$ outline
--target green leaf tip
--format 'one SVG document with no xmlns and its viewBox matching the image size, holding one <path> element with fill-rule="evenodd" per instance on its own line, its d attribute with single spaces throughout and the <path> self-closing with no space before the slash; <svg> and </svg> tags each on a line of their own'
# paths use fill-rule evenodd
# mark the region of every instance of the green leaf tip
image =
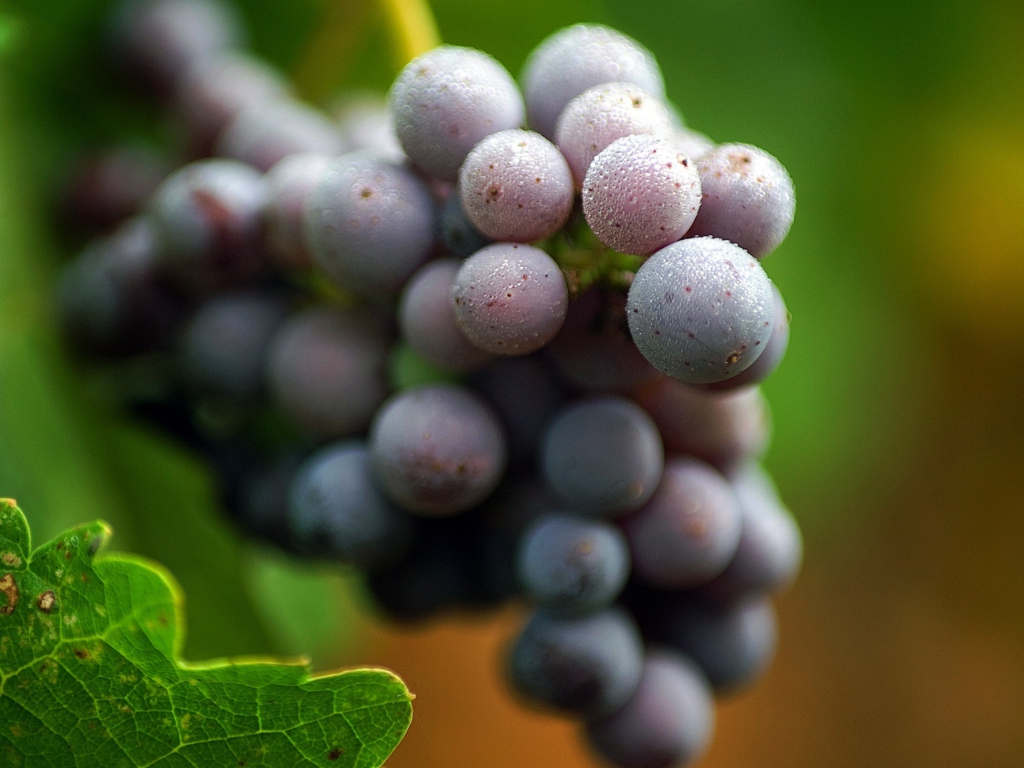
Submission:
<svg viewBox="0 0 1024 768">
<path fill-rule="evenodd" d="M 178 660 L 184 625 L 181 595 L 169 574 L 155 564 L 125 555 L 100 555 L 111 533 L 102 521 L 77 527 L 32 551 L 29 526 L 15 502 L 3 498 L 0 505 L 0 763 L 11 768 L 256 768 L 297 768 L 303 766 L 379 768 L 404 736 L 412 717 L 411 695 L 399 678 L 387 670 L 361 669 L 312 674 L 308 661 L 228 660 L 191 664 Z"/>
</svg>

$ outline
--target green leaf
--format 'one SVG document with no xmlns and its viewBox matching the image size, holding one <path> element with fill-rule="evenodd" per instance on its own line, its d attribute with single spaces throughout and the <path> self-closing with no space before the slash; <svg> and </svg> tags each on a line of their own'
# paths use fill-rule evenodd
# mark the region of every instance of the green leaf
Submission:
<svg viewBox="0 0 1024 768">
<path fill-rule="evenodd" d="M 12 500 L 0 500 L 0 724 L 0 764 L 14 768 L 222 768 L 238 766 L 280 768 L 307 766 L 373 768 L 382 764 L 404 735 L 411 720 L 411 696 L 399 678 L 384 670 L 363 669 L 313 676 L 306 661 L 280 662 L 260 659 L 189 664 L 177 659 L 185 635 L 181 593 L 161 566 L 125 554 L 98 557 L 111 532 L 102 521 L 74 528 L 32 552 L 27 520 Z"/>
</svg>

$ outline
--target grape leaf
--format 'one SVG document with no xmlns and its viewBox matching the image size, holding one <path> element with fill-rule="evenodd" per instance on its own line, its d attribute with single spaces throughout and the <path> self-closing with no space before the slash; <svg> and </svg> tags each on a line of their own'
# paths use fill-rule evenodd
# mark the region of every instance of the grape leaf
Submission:
<svg viewBox="0 0 1024 768">
<path fill-rule="evenodd" d="M 26 518 L 13 501 L 0 499 L 0 764 L 16 768 L 231 768 L 238 766 L 277 768 L 308 766 L 374 768 L 381 765 L 404 735 L 411 720 L 411 696 L 398 678 L 386 670 L 360 669 L 313 676 L 306 661 L 284 663 L 258 659 L 190 664 L 177 659 L 184 633 L 181 596 L 170 575 L 155 564 L 123 554 L 98 557 L 111 532 L 102 521 L 74 528 L 32 552 Z"/>
</svg>

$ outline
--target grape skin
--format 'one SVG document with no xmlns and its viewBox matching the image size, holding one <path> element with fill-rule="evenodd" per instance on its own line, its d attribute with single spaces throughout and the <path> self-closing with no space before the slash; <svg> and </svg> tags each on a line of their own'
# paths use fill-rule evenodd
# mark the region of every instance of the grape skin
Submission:
<svg viewBox="0 0 1024 768">
<path fill-rule="evenodd" d="M 544 439 L 540 459 L 545 480 L 562 499 L 575 509 L 598 516 L 614 516 L 641 508 L 655 492 L 662 475 L 664 460 L 662 442 L 655 425 L 648 415 L 634 403 L 624 398 L 608 396 L 574 404 L 564 409 L 551 424 Z"/>
<path fill-rule="evenodd" d="M 728 391 L 759 384 L 770 376 L 780 364 L 788 348 L 790 316 L 780 291 L 773 282 L 774 314 L 771 333 L 762 353 L 756 359 L 753 364 L 737 375 L 723 381 L 706 385 L 707 389 L 714 391 Z"/>
<path fill-rule="evenodd" d="M 771 333 L 774 310 L 774 300 L 771 282 L 756 259 L 737 246 L 722 240 L 706 237 L 674 243 L 657 252 L 640 267 L 630 288 L 627 305 L 628 321 L 633 338 L 643 355 L 657 368 L 668 375 L 689 383 L 711 383 L 727 379 L 749 367 L 763 351 Z"/>
<path fill-rule="evenodd" d="M 443 181 L 456 181 L 459 168 L 475 144 L 492 133 L 522 126 L 524 111 L 522 98 L 512 77 L 495 59 L 478 50 L 448 45 L 432 49 L 409 62 L 392 85 L 388 102 L 397 137 L 408 157 L 428 174 Z"/>
<path fill-rule="evenodd" d="M 266 172 L 282 159 L 298 153 L 313 152 L 336 156 L 342 154 L 346 148 L 339 129 L 326 115 L 297 101 L 280 99 L 250 106 L 241 111 L 225 126 L 216 143 L 215 154 L 245 162 L 261 171 Z"/>
<path fill-rule="evenodd" d="M 791 178 L 779 161 L 763 150 L 744 144 L 723 144 L 705 153 L 697 162 L 704 196 L 700 211 L 689 233 L 691 237 L 712 236 L 735 243 L 757 258 L 767 256 L 783 241 L 793 221 L 795 209 L 795 194 Z"/>
<path fill-rule="evenodd" d="M 507 130 L 490 135 L 475 145 L 460 168 L 458 190 L 465 213 L 481 233 L 492 239 L 511 242 L 530 242 L 551 236 L 564 226 L 573 210 L 574 194 L 572 174 L 565 158 L 553 144 L 537 133 L 521 130 Z"/>
<path fill-rule="evenodd" d="M 706 680 L 698 668 L 686 657 L 664 649 L 656 649 L 648 654 L 637 691 L 621 710 L 603 719 L 589 721 L 585 727 L 586 739 L 598 754 L 617 768 L 671 768 L 691 764 L 704 754 L 711 741 L 715 718 L 714 702 Z"/>
<path fill-rule="evenodd" d="M 622 707 L 633 694 L 640 680 L 643 663 L 642 641 L 634 622 L 620 608 L 610 608 L 588 616 L 574 618 L 557 616 L 545 611 L 536 611 L 515 642 L 510 654 L 509 675 L 513 688 L 528 702 L 569 713 L 593 718 L 604 716 Z"/>
<path fill-rule="evenodd" d="M 507 454 L 505 439 L 498 419 L 489 407 L 467 389 L 452 385 L 430 385 L 408 390 L 395 396 L 382 406 L 371 427 L 370 446 L 375 480 L 384 494 L 401 508 L 422 516 L 449 516 L 466 510 L 482 501 L 494 491 L 504 472 Z"/>
<path fill-rule="evenodd" d="M 267 188 L 266 225 L 266 240 L 272 258 L 278 266 L 287 269 L 308 269 L 312 264 L 302 236 L 302 218 L 305 201 L 311 189 L 326 172 L 333 159 L 327 155 L 313 152 L 295 154 L 281 160 L 270 169 L 265 177 Z"/>
<path fill-rule="evenodd" d="M 332 109 L 344 140 L 351 150 L 363 150 L 395 164 L 403 163 L 406 157 L 396 137 L 386 101 L 375 94 L 365 93 L 358 93 L 345 97 Z"/>
<path fill-rule="evenodd" d="M 700 179 L 694 164 L 665 137 L 647 135 L 632 135 L 615 140 L 594 158 L 585 176 L 582 191 L 583 212 L 587 222 L 597 237 L 606 245 L 624 253 L 646 256 L 680 239 L 690 227 L 701 203 Z"/>
<path fill-rule="evenodd" d="M 617 139 L 636 134 L 668 135 L 672 128 L 672 119 L 666 106 L 635 84 L 615 82 L 603 84 L 587 90 L 569 102 L 559 118 L 555 132 L 555 142 L 571 168 L 577 188 L 582 188 L 588 168 L 595 157 Z"/>
<path fill-rule="evenodd" d="M 636 84 L 658 99 L 664 99 L 664 80 L 653 55 L 636 41 L 616 30 L 598 24 L 577 24 L 557 31 L 541 42 L 530 54 L 525 64 L 521 78 L 531 127 L 546 137 L 553 139 L 558 118 L 571 100 L 593 86 L 609 82 L 626 82 Z"/>
<path fill-rule="evenodd" d="M 465 261 L 456 275 L 452 288 L 451 298 L 459 328 L 474 345 L 492 354 L 510 356 L 525 355 L 540 349 L 554 337 L 564 322 L 568 303 L 568 291 L 560 268 L 548 254 L 535 247 L 513 243 L 496 243 L 482 249 Z"/>
<path fill-rule="evenodd" d="M 455 256 L 464 259 L 486 246 L 492 243 L 492 239 L 486 236 L 478 230 L 466 214 L 459 196 L 457 193 L 450 195 L 441 209 L 440 220 L 441 237 L 449 251 Z"/>
<path fill-rule="evenodd" d="M 434 239 L 434 206 L 427 188 L 409 171 L 362 152 L 354 152 L 336 159 L 308 193 L 303 213 L 304 241 L 315 264 L 340 287 L 368 297 L 394 296 L 417 267 L 429 257 Z"/>
</svg>

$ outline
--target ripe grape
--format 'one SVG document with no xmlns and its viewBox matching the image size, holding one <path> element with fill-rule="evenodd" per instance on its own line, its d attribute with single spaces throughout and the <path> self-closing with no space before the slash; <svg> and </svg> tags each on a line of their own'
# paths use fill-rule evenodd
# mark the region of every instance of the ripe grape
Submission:
<svg viewBox="0 0 1024 768">
<path fill-rule="evenodd" d="M 757 384 L 768 378 L 780 364 L 788 347 L 790 317 L 782 296 L 776 285 L 772 283 L 774 302 L 774 314 L 770 336 L 762 351 L 753 364 L 737 375 L 723 381 L 706 385 L 709 390 L 718 391 L 728 391 Z"/>
<path fill-rule="evenodd" d="M 266 175 L 267 196 L 265 216 L 266 222 L 266 241 L 271 257 L 279 267 L 291 269 L 304 269 L 312 265 L 302 237 L 302 218 L 305 201 L 311 189 L 325 173 L 334 158 L 320 153 L 300 153 L 286 157 L 273 166 Z"/>
<path fill-rule="evenodd" d="M 441 236 L 445 245 L 453 255 L 463 259 L 490 244 L 492 240 L 478 230 L 466 214 L 458 194 L 451 194 L 441 209 L 440 218 L 440 224 Z"/>
</svg>

